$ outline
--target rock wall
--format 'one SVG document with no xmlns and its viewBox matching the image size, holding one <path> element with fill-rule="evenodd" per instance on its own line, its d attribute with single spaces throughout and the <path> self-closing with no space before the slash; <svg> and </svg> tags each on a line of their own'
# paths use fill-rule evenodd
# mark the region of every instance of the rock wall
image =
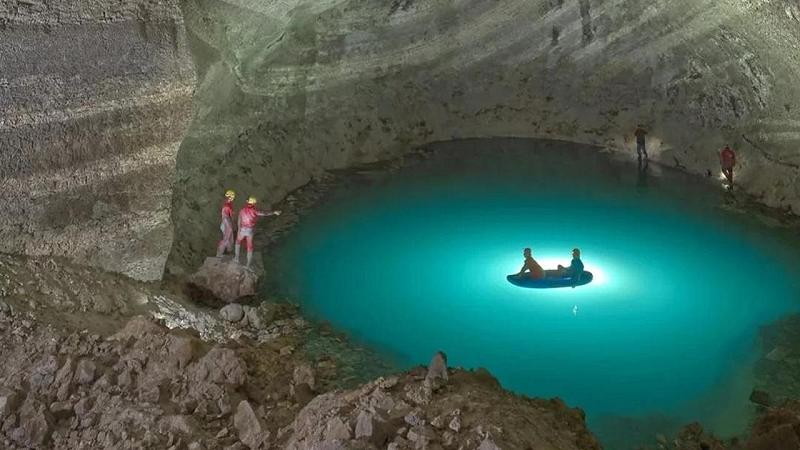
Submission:
<svg viewBox="0 0 800 450">
<path fill-rule="evenodd" d="M 115 2 L 92 0 L 11 0 L 0 3 L 0 213 L 0 251 L 32 255 L 59 255 L 142 279 L 160 278 L 173 235 L 169 215 L 175 156 L 192 116 L 192 101 L 195 77 L 178 0 Z"/>
<path fill-rule="evenodd" d="M 603 145 L 619 151 L 634 152 L 630 134 L 638 122 L 649 128 L 649 150 L 653 158 L 698 173 L 719 172 L 716 151 L 728 142 L 738 150 L 740 162 L 737 178 L 741 186 L 770 205 L 800 210 L 800 119 L 800 45 L 800 5 L 797 0 L 396 0 L 389 2 L 346 0 L 259 2 L 247 0 L 186 0 L 183 6 L 190 41 L 201 79 L 197 92 L 198 114 L 178 154 L 178 181 L 172 210 L 177 234 L 167 269 L 177 273 L 199 266 L 203 254 L 212 254 L 217 233 L 217 215 L 223 189 L 232 188 L 273 201 L 327 169 L 386 158 L 430 141 L 492 136 L 543 137 Z"/>
</svg>

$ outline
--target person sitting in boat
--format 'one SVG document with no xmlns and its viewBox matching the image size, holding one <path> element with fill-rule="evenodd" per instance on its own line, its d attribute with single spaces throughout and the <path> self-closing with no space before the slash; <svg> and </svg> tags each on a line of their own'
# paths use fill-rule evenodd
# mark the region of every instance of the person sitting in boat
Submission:
<svg viewBox="0 0 800 450">
<path fill-rule="evenodd" d="M 517 275 L 519 277 L 523 276 L 527 276 L 533 279 L 541 279 L 545 278 L 545 272 L 541 266 L 536 262 L 532 256 L 532 250 L 529 248 L 524 248 L 523 254 L 525 259 L 522 267 L 520 271 Z"/>
<path fill-rule="evenodd" d="M 578 279 L 584 270 L 584 266 L 580 258 L 580 249 L 574 248 L 572 252 L 572 256 L 573 258 L 569 267 L 565 267 L 559 264 L 555 274 L 556 275 L 565 278 L 569 278 Z"/>
</svg>

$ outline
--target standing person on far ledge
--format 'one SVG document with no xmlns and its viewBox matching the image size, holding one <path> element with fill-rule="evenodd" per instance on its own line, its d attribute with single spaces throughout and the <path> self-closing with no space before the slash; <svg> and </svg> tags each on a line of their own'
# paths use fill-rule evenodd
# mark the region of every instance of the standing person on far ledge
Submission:
<svg viewBox="0 0 800 450">
<path fill-rule="evenodd" d="M 234 262 L 238 264 L 239 260 L 241 242 L 245 240 L 247 253 L 247 267 L 251 267 L 254 246 L 253 244 L 254 228 L 259 217 L 270 216 L 278 216 L 282 212 L 278 210 L 272 211 L 256 209 L 257 199 L 251 196 L 247 201 L 245 207 L 240 210 L 238 218 L 238 231 L 235 248 Z"/>
<path fill-rule="evenodd" d="M 734 180 L 733 179 L 733 170 L 736 163 L 736 158 L 735 153 L 728 144 L 720 151 L 720 161 L 722 172 L 728 181 L 728 189 L 732 189 Z"/>
<path fill-rule="evenodd" d="M 648 156 L 646 150 L 645 137 L 647 133 L 640 123 L 635 130 L 634 135 L 636 139 L 638 160 L 641 160 L 643 155 L 645 160 L 648 160 Z"/>
</svg>

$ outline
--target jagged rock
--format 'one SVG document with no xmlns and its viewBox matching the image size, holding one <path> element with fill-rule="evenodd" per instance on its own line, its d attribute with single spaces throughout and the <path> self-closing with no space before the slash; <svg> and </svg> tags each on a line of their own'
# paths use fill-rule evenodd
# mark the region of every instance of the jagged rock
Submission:
<svg viewBox="0 0 800 450">
<path fill-rule="evenodd" d="M 800 402 L 794 401 L 775 408 L 768 409 L 764 414 L 757 418 L 752 427 L 751 435 L 745 447 L 748 450 L 762 450 L 795 449 L 800 448 Z"/>
<path fill-rule="evenodd" d="M 238 433 L 239 440 L 251 449 L 258 449 L 266 437 L 262 426 L 259 420 L 248 401 L 243 400 L 239 403 L 234 419 L 234 426 Z"/>
<path fill-rule="evenodd" d="M 455 415 L 449 423 L 448 428 L 457 433 L 460 431 L 461 427 L 461 422 L 460 415 Z"/>
<path fill-rule="evenodd" d="M 184 369 L 189 364 L 193 357 L 194 352 L 192 342 L 188 337 L 169 335 L 166 343 L 168 363 L 171 363 L 172 367 L 178 369 Z"/>
<path fill-rule="evenodd" d="M 2 420 L 16 411 L 19 405 L 20 397 L 18 392 L 4 387 L 0 387 L 0 420 Z"/>
<path fill-rule="evenodd" d="M 225 306 L 220 309 L 220 316 L 225 320 L 232 322 L 237 322 L 241 321 L 244 316 L 244 311 L 242 305 L 236 303 L 232 303 Z"/>
<path fill-rule="evenodd" d="M 442 440 L 444 445 L 450 447 L 448 446 L 452 446 L 455 441 L 456 437 L 456 434 L 449 430 L 446 430 L 442 435 Z"/>
<path fill-rule="evenodd" d="M 33 368 L 29 377 L 29 382 L 32 390 L 47 389 L 56 379 L 56 372 L 58 369 L 58 358 L 54 355 L 46 355 L 41 360 L 38 365 Z"/>
<path fill-rule="evenodd" d="M 185 415 L 169 415 L 161 419 L 160 424 L 162 429 L 166 432 L 171 432 L 185 435 L 186 436 L 193 436 L 197 430 L 197 425 L 192 417 Z"/>
<path fill-rule="evenodd" d="M 781 361 L 785 359 L 791 352 L 787 349 L 783 347 L 780 346 L 773 348 L 770 352 L 765 355 L 765 359 L 772 361 Z"/>
<path fill-rule="evenodd" d="M 71 357 L 67 357 L 66 361 L 58 371 L 56 375 L 53 383 L 56 390 L 56 396 L 59 401 L 65 401 L 69 396 L 71 391 L 74 369 L 74 362 Z"/>
<path fill-rule="evenodd" d="M 411 411 L 411 412 L 404 416 L 404 422 L 413 427 L 424 425 L 426 423 L 425 419 L 421 417 L 422 411 L 418 408 Z"/>
<path fill-rule="evenodd" d="M 52 414 L 55 421 L 66 419 L 74 415 L 74 406 L 73 402 L 69 401 L 60 401 L 58 402 L 54 402 L 50 405 L 49 409 Z"/>
<path fill-rule="evenodd" d="M 144 316 L 135 316 L 129 320 L 123 329 L 109 338 L 111 340 L 125 341 L 129 339 L 138 339 L 148 335 L 155 335 L 157 336 L 166 334 L 167 330 L 166 329 L 149 318 Z"/>
<path fill-rule="evenodd" d="M 495 444 L 493 440 L 487 437 L 488 438 L 484 438 L 480 445 L 479 444 L 478 450 L 500 450 L 500 448 Z"/>
<path fill-rule="evenodd" d="M 315 379 L 314 372 L 312 368 L 309 364 L 299 364 L 294 368 L 293 375 L 293 380 L 296 385 L 305 383 L 313 390 L 315 386 Z"/>
<path fill-rule="evenodd" d="M 440 429 L 444 427 L 444 420 L 443 416 L 439 415 L 438 415 L 431 420 L 431 425 L 435 428 Z"/>
<path fill-rule="evenodd" d="M 417 405 L 424 406 L 430 403 L 432 396 L 432 389 L 427 378 L 423 383 L 416 383 L 405 385 L 405 396 L 410 400 Z"/>
<path fill-rule="evenodd" d="M 328 441 L 343 440 L 349 440 L 352 434 L 350 426 L 343 421 L 338 417 L 334 417 L 327 422 L 324 437 L 324 439 Z"/>
<path fill-rule="evenodd" d="M 89 384 L 95 380 L 96 370 L 97 370 L 96 366 L 94 362 L 88 359 L 83 359 L 79 361 L 76 367 L 74 375 L 74 380 L 79 384 Z"/>
<path fill-rule="evenodd" d="M 306 383 L 302 383 L 298 385 L 292 386 L 292 393 L 294 396 L 296 402 L 302 406 L 304 406 L 310 402 L 314 397 L 314 393 L 310 386 Z"/>
<path fill-rule="evenodd" d="M 75 414 L 80 418 L 85 418 L 90 412 L 93 406 L 93 400 L 89 397 L 84 397 L 77 402 L 74 407 Z"/>
<path fill-rule="evenodd" d="M 19 417 L 19 427 L 15 429 L 11 432 L 11 438 L 20 445 L 33 448 L 40 448 L 49 442 L 53 429 L 53 420 L 47 408 L 40 402 L 34 399 L 29 395 L 21 407 Z"/>
<path fill-rule="evenodd" d="M 246 306 L 244 309 L 244 314 L 247 320 L 247 324 L 252 327 L 258 329 L 263 328 L 263 322 L 260 317 L 258 309 L 252 307 Z"/>
<path fill-rule="evenodd" d="M 355 434 L 355 439 L 364 438 L 368 438 L 372 436 L 373 432 L 373 414 L 366 411 L 361 411 L 358 416 L 356 421 Z"/>
<path fill-rule="evenodd" d="M 771 405 L 771 398 L 768 392 L 761 390 L 753 389 L 750 395 L 749 400 L 753 403 L 758 405 L 767 407 Z"/>
<path fill-rule="evenodd" d="M 441 351 L 437 351 L 434 355 L 429 363 L 425 379 L 426 384 L 430 385 L 434 391 L 435 390 L 448 381 L 447 361 L 447 357 L 445 353 Z"/>
<path fill-rule="evenodd" d="M 379 384 L 379 386 L 383 389 L 389 390 L 398 384 L 399 380 L 400 379 L 396 376 L 391 376 L 382 380 Z"/>
<path fill-rule="evenodd" d="M 196 363 L 189 367 L 190 378 L 194 383 L 205 381 L 221 384 L 225 383 L 240 387 L 246 380 L 246 367 L 244 361 L 240 359 L 232 349 L 220 347 L 214 347 Z"/>
<path fill-rule="evenodd" d="M 262 271 L 255 268 L 251 270 L 242 265 L 234 263 L 228 258 L 208 257 L 196 273 L 189 277 L 189 283 L 208 291 L 220 300 L 226 303 L 231 303 L 241 298 L 256 295 L 259 275 Z M 260 260 L 259 256 L 254 254 L 254 261 Z"/>
</svg>

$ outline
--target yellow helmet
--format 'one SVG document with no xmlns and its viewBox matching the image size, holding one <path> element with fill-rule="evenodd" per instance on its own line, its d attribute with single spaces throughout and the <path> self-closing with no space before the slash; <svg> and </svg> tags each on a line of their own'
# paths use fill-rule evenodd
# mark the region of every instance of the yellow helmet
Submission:
<svg viewBox="0 0 800 450">
<path fill-rule="evenodd" d="M 232 200 L 235 198 L 235 191 L 231 190 L 227 190 L 225 193 L 225 197 Z"/>
<path fill-rule="evenodd" d="M 254 197 L 252 196 L 248 198 L 247 203 L 247 204 L 254 205 L 257 203 L 257 199 Z"/>
</svg>

